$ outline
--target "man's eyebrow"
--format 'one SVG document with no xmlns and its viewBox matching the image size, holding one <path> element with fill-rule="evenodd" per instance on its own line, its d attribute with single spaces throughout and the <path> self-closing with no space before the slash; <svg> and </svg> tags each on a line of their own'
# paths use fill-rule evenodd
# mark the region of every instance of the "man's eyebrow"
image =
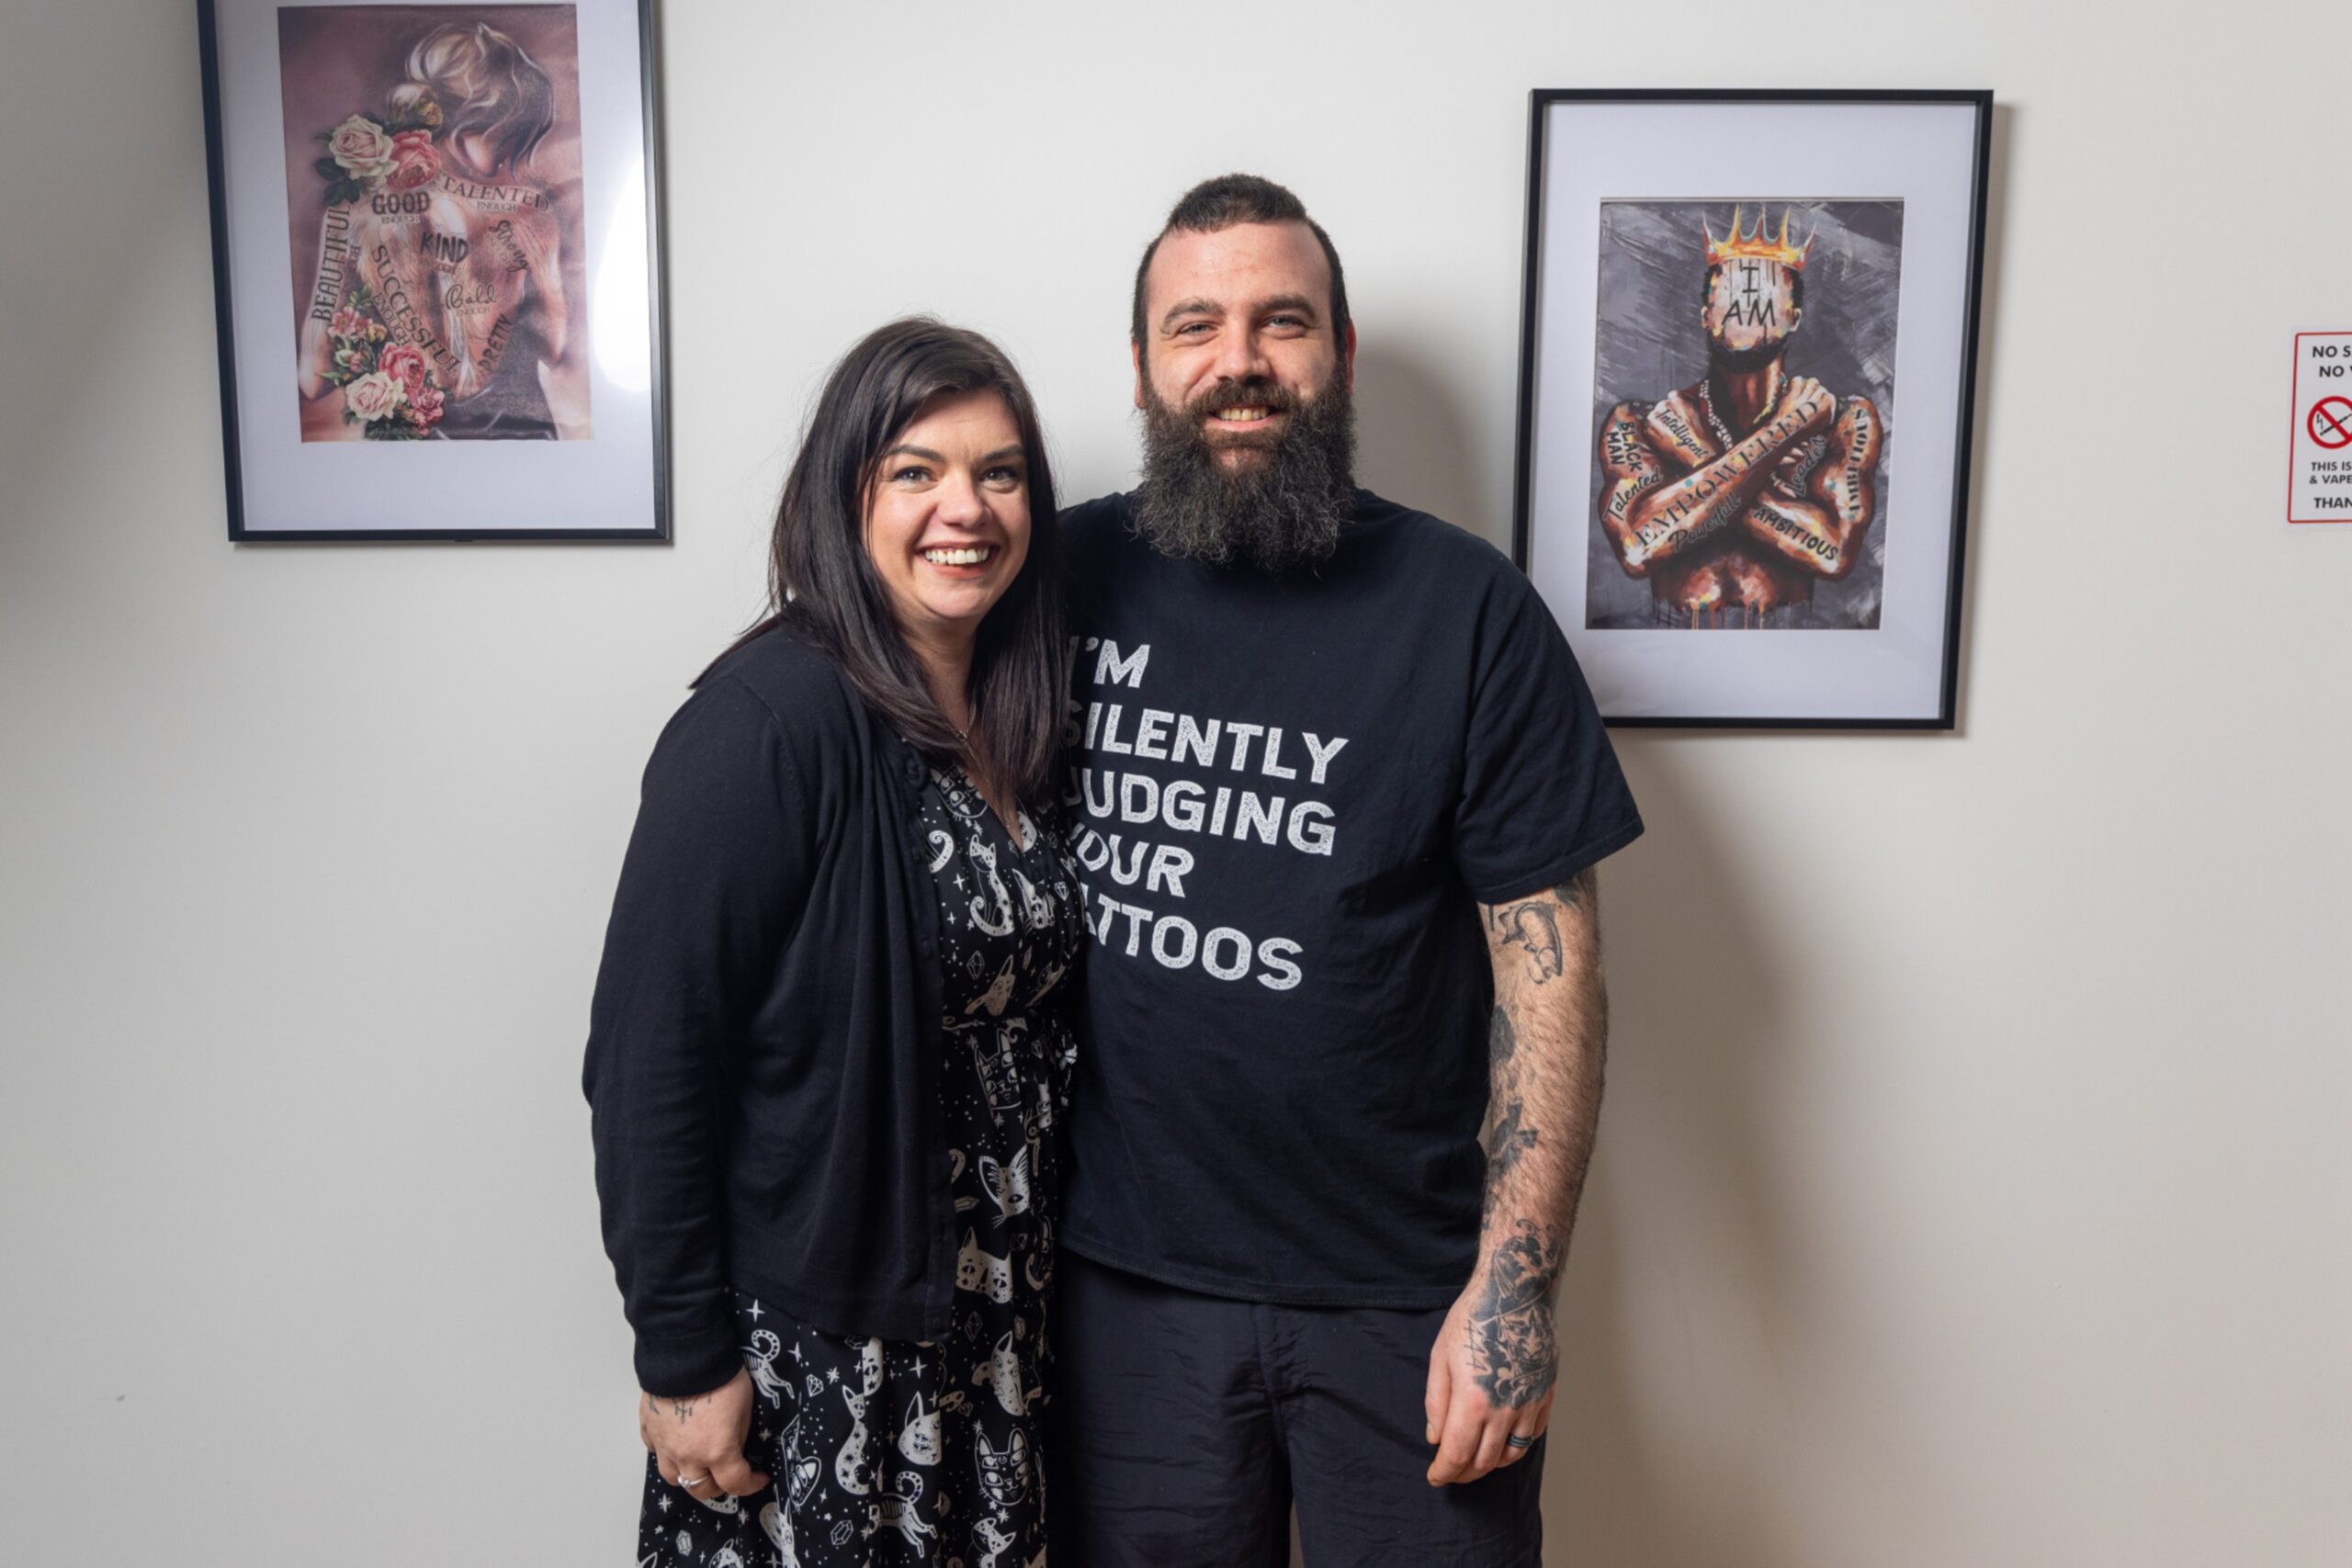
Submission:
<svg viewBox="0 0 2352 1568">
<path fill-rule="evenodd" d="M 1175 303 L 1160 318 L 1160 325 L 1163 331 L 1180 317 L 1189 315 L 1201 315 L 1216 318 L 1224 314 L 1223 306 L 1206 298 L 1196 297 Z"/>
<path fill-rule="evenodd" d="M 1261 315 L 1281 312 L 1302 314 L 1313 319 L 1317 313 L 1315 302 L 1308 295 L 1288 292 L 1253 303 L 1252 313 Z M 1165 331 L 1181 318 L 1194 315 L 1221 320 L 1226 311 L 1221 304 L 1204 298 L 1195 298 L 1182 301 L 1171 307 L 1161 318 L 1161 329 Z"/>
</svg>

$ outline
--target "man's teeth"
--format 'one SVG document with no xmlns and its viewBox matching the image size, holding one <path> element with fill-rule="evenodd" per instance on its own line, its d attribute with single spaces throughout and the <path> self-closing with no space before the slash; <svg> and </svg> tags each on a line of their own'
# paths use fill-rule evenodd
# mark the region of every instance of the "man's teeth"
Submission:
<svg viewBox="0 0 2352 1568">
<path fill-rule="evenodd" d="M 975 547 L 931 549 L 922 552 L 923 558 L 936 565 L 976 565 L 983 563 L 993 554 L 994 547 Z"/>
<path fill-rule="evenodd" d="M 1219 410 L 1216 417 L 1228 422 L 1255 422 L 1266 418 L 1271 411 L 1261 407 L 1237 407 Z"/>
</svg>

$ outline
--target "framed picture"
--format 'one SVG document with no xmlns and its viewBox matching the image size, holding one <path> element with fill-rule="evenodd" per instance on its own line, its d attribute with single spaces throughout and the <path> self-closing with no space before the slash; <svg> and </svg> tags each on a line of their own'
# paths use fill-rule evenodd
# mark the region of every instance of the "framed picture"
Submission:
<svg viewBox="0 0 2352 1568">
<path fill-rule="evenodd" d="M 667 540 L 669 534 L 659 182 L 650 5 L 644 0 L 504 5 L 274 3 L 270 0 L 199 0 L 230 538 L 234 540 L 529 539 Z"/>
<path fill-rule="evenodd" d="M 1623 726 L 1945 728 L 1954 725 L 1962 576 L 1992 100 L 1989 92 L 1536 91 L 1532 96 L 1514 525 L 1514 552 L 1565 628 L 1607 720 Z"/>
</svg>

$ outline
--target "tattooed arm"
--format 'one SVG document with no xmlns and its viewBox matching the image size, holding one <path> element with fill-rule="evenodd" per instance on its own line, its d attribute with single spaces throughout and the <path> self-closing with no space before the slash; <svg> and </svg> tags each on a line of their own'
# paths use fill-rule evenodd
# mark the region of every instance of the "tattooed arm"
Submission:
<svg viewBox="0 0 2352 1568">
<path fill-rule="evenodd" d="M 1428 1440 L 1440 1447 L 1428 1476 L 1432 1484 L 1472 1481 L 1524 1455 L 1505 1438 L 1539 1437 L 1549 1422 L 1556 1365 L 1554 1297 L 1592 1145 L 1601 1094 L 1607 1007 L 1601 975 L 1596 874 L 1589 868 L 1551 892 L 1481 908 L 1494 971 L 1496 1003 L 1489 1032 L 1490 1099 L 1481 1140 L 1487 1159 L 1478 1263 L 1432 1348 L 1427 1398 Z"/>
</svg>

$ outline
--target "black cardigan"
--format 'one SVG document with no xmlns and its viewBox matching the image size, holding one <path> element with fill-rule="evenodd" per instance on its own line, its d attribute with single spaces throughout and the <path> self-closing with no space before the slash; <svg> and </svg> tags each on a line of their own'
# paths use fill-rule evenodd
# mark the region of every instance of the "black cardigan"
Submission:
<svg viewBox="0 0 2352 1568">
<path fill-rule="evenodd" d="M 944 1338 L 954 1291 L 953 1211 L 936 1076 L 941 1046 L 936 909 L 919 822 L 922 759 L 862 703 L 830 657 L 778 629 L 730 655 L 707 675 L 663 731 L 648 765 L 595 987 L 585 1063 L 604 1235 L 636 1337 L 636 1371 L 644 1391 L 675 1397 L 717 1388 L 741 1367 L 728 1289 L 742 1288 L 822 1331 L 909 1340 Z"/>
</svg>

